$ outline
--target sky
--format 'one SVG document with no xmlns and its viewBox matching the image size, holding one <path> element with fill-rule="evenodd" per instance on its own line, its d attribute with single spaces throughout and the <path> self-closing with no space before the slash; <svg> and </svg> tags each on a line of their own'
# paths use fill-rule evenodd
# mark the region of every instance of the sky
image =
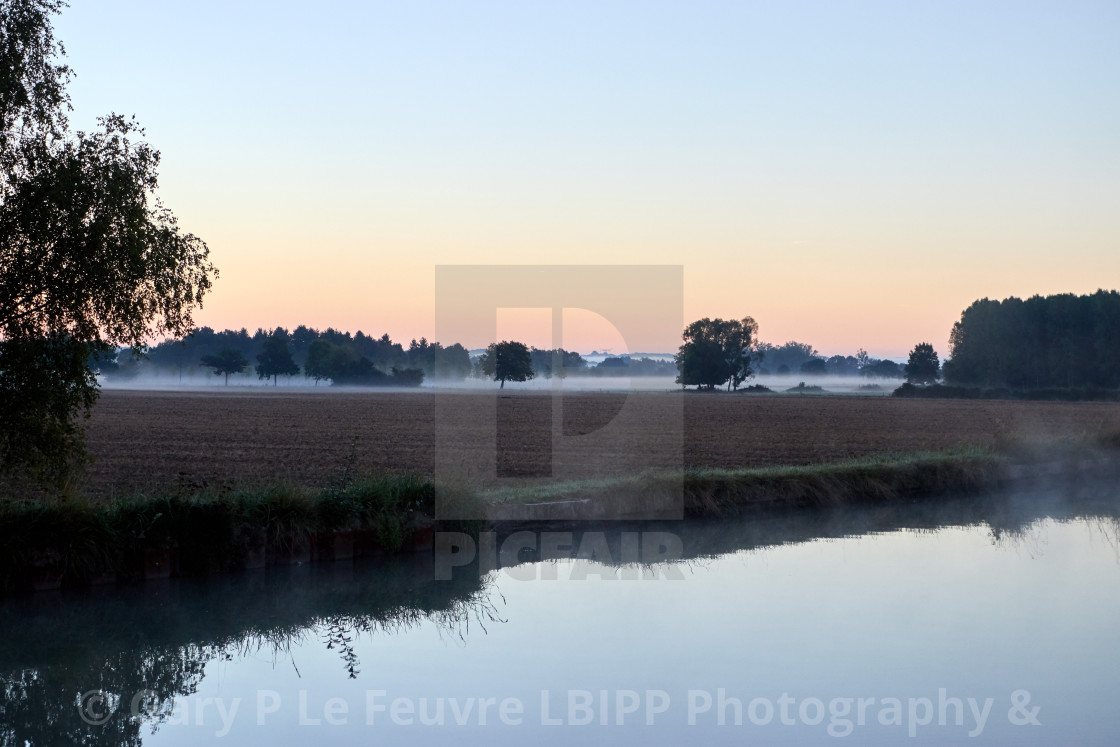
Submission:
<svg viewBox="0 0 1120 747">
<path fill-rule="evenodd" d="M 349 2 L 72 0 L 54 24 L 77 76 L 71 84 L 73 126 L 88 129 L 106 112 L 135 114 L 162 155 L 160 196 L 186 230 L 206 240 L 220 275 L 195 322 L 221 329 L 308 325 L 411 338 L 435 334 L 435 268 L 444 265 L 673 265 L 683 267 L 683 318 L 752 316 L 765 342 L 804 341 L 828 355 L 864 348 L 883 357 L 903 357 L 917 342 L 930 341 L 944 358 L 951 325 L 974 299 L 1120 288 L 1120 4 L 1113 2 Z M 566 332 L 566 346 L 581 350 L 620 345 L 609 323 Z M 680 344 L 679 330 L 654 330 L 641 342 L 670 352 Z"/>
</svg>

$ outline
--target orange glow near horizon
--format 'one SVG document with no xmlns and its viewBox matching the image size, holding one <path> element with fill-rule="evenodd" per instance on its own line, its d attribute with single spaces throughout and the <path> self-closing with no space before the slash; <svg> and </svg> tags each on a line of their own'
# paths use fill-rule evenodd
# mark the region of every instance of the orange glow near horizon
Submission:
<svg viewBox="0 0 1120 747">
<path fill-rule="evenodd" d="M 683 265 L 683 319 L 754 317 L 765 342 L 804 341 L 824 353 L 902 357 L 918 342 L 930 342 L 943 357 L 952 325 L 975 299 L 1092 292 L 1120 286 L 1120 136 L 1115 89 L 1120 70 L 1116 4 L 1034 4 L 1008 11 L 986 3 L 814 4 L 811 9 L 784 3 L 653 4 L 638 13 L 626 3 L 497 5 L 389 3 L 349 3 L 333 14 L 268 13 L 269 34 L 257 34 L 257 11 L 209 4 L 72 3 L 56 20 L 72 68 L 72 128 L 90 130 L 106 110 L 135 112 L 161 157 L 159 195 L 184 229 L 206 240 L 221 274 L 195 322 L 217 328 L 298 326 L 384 333 L 403 343 L 436 333 L 434 268 L 449 265 Z M 608 334 L 573 330 L 565 344 L 582 352 L 613 346 Z M 681 344 L 679 329 L 641 344 L 636 352 L 672 352 Z M 223 42 L 198 46 L 219 28 Z"/>
<path fill-rule="evenodd" d="M 751 273 L 721 272 L 721 267 L 685 265 L 685 323 L 704 316 L 728 318 L 753 317 L 760 325 L 759 339 L 778 345 L 790 339 L 812 344 L 823 354 L 851 354 L 861 347 L 880 357 L 903 357 L 917 342 L 930 342 L 944 358 L 952 325 L 968 305 L 978 299 L 1068 292 L 1089 293 L 1107 285 L 1106 278 L 1120 278 L 1120 262 L 1111 257 L 1094 263 L 1100 268 L 1084 274 L 1100 279 L 1085 282 L 1072 262 L 1056 267 L 1035 263 L 1008 267 L 1004 272 L 956 276 L 950 263 L 894 273 L 880 263 L 861 265 L 849 262 L 840 270 L 805 268 L 763 262 Z M 197 325 L 231 329 L 304 325 L 380 335 L 386 333 L 406 346 L 411 338 L 434 338 L 434 295 L 431 266 L 401 263 L 378 269 L 370 258 L 347 273 L 343 262 L 322 254 L 301 258 L 301 252 L 287 250 L 285 264 L 264 265 L 224 250 L 220 241 L 211 244 L 222 275 L 194 318 Z M 565 347 L 581 352 L 617 348 L 616 333 L 565 322 Z M 680 344 L 680 333 L 660 336 L 658 349 L 633 351 L 673 353 Z M 544 348 L 549 339 L 526 342 Z M 444 344 L 468 341 L 440 340 Z"/>
</svg>

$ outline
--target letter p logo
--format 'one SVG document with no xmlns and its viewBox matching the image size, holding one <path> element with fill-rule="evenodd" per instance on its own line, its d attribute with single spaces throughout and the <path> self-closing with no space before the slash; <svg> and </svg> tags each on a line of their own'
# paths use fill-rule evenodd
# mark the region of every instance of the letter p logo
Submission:
<svg viewBox="0 0 1120 747">
<path fill-rule="evenodd" d="M 591 353 L 580 333 L 593 320 L 630 358 L 617 357 L 610 362 L 620 370 L 644 354 L 676 353 L 683 326 L 683 268 L 679 266 L 491 266 L 441 265 L 436 268 L 435 338 L 446 346 L 458 342 L 471 350 L 481 376 L 465 388 L 463 382 L 436 382 L 435 435 L 436 518 L 443 519 L 479 519 L 475 505 L 458 499 L 463 491 L 486 490 L 489 495 L 519 496 L 518 502 L 564 502 L 567 519 L 669 519 L 682 517 L 683 415 L 681 398 L 669 377 L 657 379 L 649 391 L 637 391 L 638 377 L 613 376 L 609 366 L 593 375 L 574 369 L 564 352 Z M 525 354 L 532 360 L 535 377 L 526 383 L 516 373 Z M 658 475 L 647 481 L 634 481 L 639 474 Z M 499 345 L 520 342 L 526 350 Z M 601 499 L 584 500 L 593 490 Z"/>
</svg>

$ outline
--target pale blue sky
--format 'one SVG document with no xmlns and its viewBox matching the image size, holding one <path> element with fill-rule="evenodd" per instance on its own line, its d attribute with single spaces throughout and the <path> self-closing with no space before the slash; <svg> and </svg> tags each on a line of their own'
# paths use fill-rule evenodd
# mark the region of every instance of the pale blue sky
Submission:
<svg viewBox="0 0 1120 747">
<path fill-rule="evenodd" d="M 804 340 L 831 354 L 862 346 L 883 355 L 902 355 L 916 342 L 929 339 L 944 356 L 950 325 L 974 298 L 1120 287 L 1120 3 L 534 3 L 178 3 L 75 0 L 55 23 L 78 75 L 72 86 L 76 126 L 110 110 L 136 114 L 164 156 L 162 196 L 187 228 L 206 239 L 223 274 L 198 321 L 216 326 L 329 325 L 409 337 L 431 333 L 433 267 L 441 263 L 664 263 L 685 265 L 686 317 L 754 315 L 766 341 Z"/>
</svg>

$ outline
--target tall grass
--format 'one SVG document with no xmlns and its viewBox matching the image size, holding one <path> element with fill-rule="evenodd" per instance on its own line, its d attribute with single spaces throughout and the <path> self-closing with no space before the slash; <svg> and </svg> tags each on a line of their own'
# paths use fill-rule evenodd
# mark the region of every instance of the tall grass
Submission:
<svg viewBox="0 0 1120 747">
<path fill-rule="evenodd" d="M 256 545 L 276 556 L 307 545 L 320 534 L 349 530 L 371 532 L 379 550 L 397 551 L 406 541 L 417 516 L 433 512 L 434 488 L 430 481 L 418 477 L 392 476 L 356 480 L 321 491 L 312 491 L 282 484 L 259 490 L 237 490 L 227 493 L 173 494 L 153 497 L 140 494 L 101 504 L 74 500 L 52 502 L 26 501 L 0 501 L 0 593 L 9 593 L 35 586 L 81 586 L 92 582 L 141 578 L 152 554 L 166 556 L 173 551 L 178 574 L 194 576 L 243 568 Z"/>
</svg>

